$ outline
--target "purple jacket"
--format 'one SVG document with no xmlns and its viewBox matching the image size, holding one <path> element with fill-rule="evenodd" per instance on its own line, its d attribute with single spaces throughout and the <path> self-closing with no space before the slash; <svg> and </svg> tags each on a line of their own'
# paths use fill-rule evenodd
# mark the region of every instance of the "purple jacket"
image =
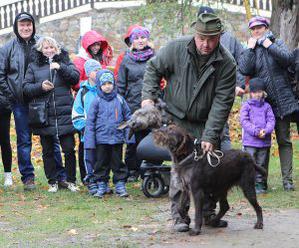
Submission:
<svg viewBox="0 0 299 248">
<path fill-rule="evenodd" d="M 243 129 L 243 133 L 242 138 L 243 146 L 260 147 L 271 147 L 271 134 L 275 126 L 275 118 L 271 107 L 269 103 L 268 103 L 263 100 L 260 101 L 255 99 L 251 99 L 242 104 L 240 115 L 240 119 L 241 125 Z M 265 138 L 262 139 L 258 137 L 258 135 L 261 129 L 265 130 L 266 134 Z"/>
</svg>

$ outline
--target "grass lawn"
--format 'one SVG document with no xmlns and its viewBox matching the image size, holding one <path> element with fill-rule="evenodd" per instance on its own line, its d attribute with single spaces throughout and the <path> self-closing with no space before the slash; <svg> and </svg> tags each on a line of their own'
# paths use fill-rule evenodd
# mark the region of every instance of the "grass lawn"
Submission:
<svg viewBox="0 0 299 248">
<path fill-rule="evenodd" d="M 0 247 L 136 247 L 143 246 L 145 241 L 149 242 L 163 238 L 164 233 L 168 231 L 164 223 L 170 223 L 169 204 L 167 197 L 156 199 L 146 198 L 140 190 L 140 183 L 128 184 L 128 190 L 130 197 L 126 199 L 121 199 L 115 196 L 108 196 L 101 200 L 89 196 L 82 186 L 79 194 L 63 190 L 55 194 L 47 193 L 47 182 L 44 175 L 40 151 L 35 141 L 33 158 L 37 180 L 37 190 L 33 192 L 24 192 L 14 158 L 14 187 L 8 190 L 3 189 L 3 167 L 0 168 Z M 273 155 L 270 162 L 269 185 L 270 189 L 268 194 L 259 196 L 259 201 L 264 210 L 276 211 L 278 209 L 299 208 L 299 190 L 291 192 L 283 192 L 282 187 L 279 162 L 278 156 Z M 244 199 L 240 190 L 234 189 L 228 198 L 233 211 L 240 211 L 244 215 L 251 213 L 246 210 L 251 208 Z M 294 140 L 294 175 L 295 185 L 299 188 L 299 171 L 298 167 L 299 157 L 299 140 Z M 277 154 L 274 147 L 273 154 Z M 234 146 L 239 147 L 236 142 Z M 12 146 L 15 152 L 15 145 Z"/>
</svg>

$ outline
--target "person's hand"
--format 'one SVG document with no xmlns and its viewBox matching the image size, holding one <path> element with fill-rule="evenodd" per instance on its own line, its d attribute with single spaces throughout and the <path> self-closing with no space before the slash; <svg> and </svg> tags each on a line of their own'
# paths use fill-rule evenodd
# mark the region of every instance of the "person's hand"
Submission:
<svg viewBox="0 0 299 248">
<path fill-rule="evenodd" d="M 141 103 L 141 106 L 142 108 L 149 105 L 154 106 L 154 101 L 150 99 L 145 99 L 147 100 L 143 100 Z"/>
<path fill-rule="evenodd" d="M 249 37 L 248 44 L 248 48 L 254 49 L 256 45 L 257 41 L 258 40 L 252 37 L 250 39 Z"/>
<path fill-rule="evenodd" d="M 48 80 L 44 80 L 46 81 L 43 81 L 42 85 L 42 89 L 45 91 L 49 91 L 53 89 L 54 87 L 53 83 L 52 83 Z"/>
<path fill-rule="evenodd" d="M 214 145 L 212 143 L 204 141 L 202 141 L 201 144 L 201 148 L 202 148 L 204 153 L 211 151 L 215 150 L 214 149 Z"/>
<path fill-rule="evenodd" d="M 264 42 L 261 44 L 266 48 L 267 48 L 271 46 L 272 42 L 270 39 L 266 38 Z"/>
<path fill-rule="evenodd" d="M 266 133 L 264 129 L 261 129 L 258 135 L 259 138 L 263 139 L 265 137 Z"/>
<path fill-rule="evenodd" d="M 235 88 L 235 95 L 238 96 L 243 96 L 244 93 L 245 95 L 245 90 L 242 88 L 238 86 Z"/>
<path fill-rule="evenodd" d="M 50 64 L 50 69 L 53 70 L 55 69 L 58 70 L 60 69 L 60 65 L 58 63 L 54 62 Z"/>
</svg>

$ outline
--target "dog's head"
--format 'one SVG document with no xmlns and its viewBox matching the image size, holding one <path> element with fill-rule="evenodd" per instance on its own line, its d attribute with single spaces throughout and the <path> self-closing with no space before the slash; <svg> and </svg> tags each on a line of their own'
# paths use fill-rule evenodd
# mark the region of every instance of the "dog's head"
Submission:
<svg viewBox="0 0 299 248">
<path fill-rule="evenodd" d="M 159 128 L 163 125 L 161 124 L 169 123 L 170 121 L 166 112 L 166 105 L 162 100 L 158 99 L 155 104 L 154 106 L 150 105 L 148 105 L 135 111 L 129 121 L 124 122 L 118 126 L 118 129 L 124 129 L 128 127 L 130 128 L 130 133 L 132 134 L 137 131 L 150 129 L 155 128 Z"/>
<path fill-rule="evenodd" d="M 186 132 L 183 128 L 179 127 L 174 124 L 169 125 L 153 131 L 153 135 L 154 141 L 157 145 L 165 148 L 169 150 L 176 159 L 180 159 L 180 158 L 188 155 L 192 152 L 193 148 L 193 146 L 194 138 Z"/>
</svg>

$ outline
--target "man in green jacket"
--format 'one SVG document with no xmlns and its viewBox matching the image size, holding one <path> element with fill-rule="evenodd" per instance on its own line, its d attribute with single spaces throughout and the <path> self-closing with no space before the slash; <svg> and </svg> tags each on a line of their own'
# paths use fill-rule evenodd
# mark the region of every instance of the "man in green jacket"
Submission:
<svg viewBox="0 0 299 248">
<path fill-rule="evenodd" d="M 223 26 L 220 19 L 216 15 L 209 13 L 201 13 L 192 25 L 195 30 L 194 35 L 180 38 L 169 42 L 165 47 L 161 48 L 157 55 L 148 62 L 144 77 L 144 83 L 142 93 L 142 106 L 153 104 L 156 99 L 161 97 L 160 81 L 163 76 L 167 81 L 167 85 L 163 93 L 163 98 L 167 105 L 167 110 L 176 124 L 183 127 L 201 142 L 201 146 L 204 151 L 212 151 L 219 145 L 220 135 L 227 120 L 234 101 L 236 81 L 236 64 L 233 58 L 230 54 L 220 43 L 220 35 L 223 30 Z M 188 213 L 190 203 L 190 199 L 185 202 L 185 214 L 183 217 L 178 211 L 179 200 L 182 194 L 181 187 L 181 183 L 176 173 L 172 170 L 170 190 L 170 196 L 172 203 L 171 208 L 171 212 L 174 223 L 174 229 L 177 231 L 188 231 L 190 220 Z M 215 214 L 216 201 L 209 196 L 206 196 L 204 207 L 205 222 L 208 223 Z M 215 227 L 227 227 L 227 222 L 221 220 Z"/>
</svg>

